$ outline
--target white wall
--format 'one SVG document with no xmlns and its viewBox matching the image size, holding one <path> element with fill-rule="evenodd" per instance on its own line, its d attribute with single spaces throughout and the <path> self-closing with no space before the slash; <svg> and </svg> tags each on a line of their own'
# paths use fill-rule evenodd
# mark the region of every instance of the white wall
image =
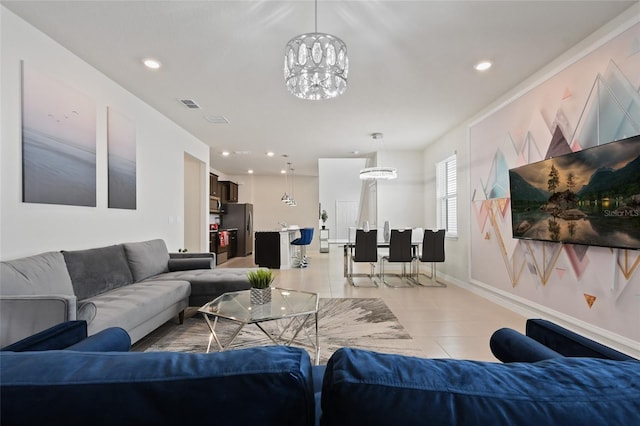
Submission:
<svg viewBox="0 0 640 426">
<path fill-rule="evenodd" d="M 209 241 L 203 233 L 203 224 L 206 220 L 205 213 L 208 209 L 203 204 L 204 200 L 202 194 L 208 193 L 206 187 L 207 179 L 202 179 L 205 174 L 208 178 L 208 173 L 205 173 L 206 167 L 204 163 L 188 154 L 184 154 L 184 161 L 184 248 L 192 252 L 200 252 L 209 251 Z"/>
<path fill-rule="evenodd" d="M 1 33 L 1 107 L 0 188 L 0 259 L 10 259 L 51 250 L 73 250 L 131 241 L 159 238 L 164 238 L 170 251 L 183 247 L 184 220 L 183 203 L 183 172 L 185 152 L 205 163 L 205 171 L 209 166 L 209 147 L 197 139 L 42 33 L 19 18 L 4 7 L 0 5 Z M 85 93 L 96 101 L 97 111 L 97 207 L 85 207 L 23 203 L 21 197 L 21 61 L 39 72 L 47 74 Z M 106 114 L 107 106 L 116 110 L 133 121 L 136 128 L 137 160 L 137 210 L 107 209 L 107 159 Z M 206 231 L 206 213 L 202 212 L 202 230 Z"/>
<path fill-rule="evenodd" d="M 422 152 L 416 151 L 380 151 L 377 155 L 377 166 L 394 167 L 398 169 L 398 178 L 393 180 L 378 180 L 377 185 L 377 225 L 380 229 L 385 221 L 389 221 L 391 228 L 403 228 L 428 227 L 424 221 L 424 165 L 422 159 Z"/>
</svg>

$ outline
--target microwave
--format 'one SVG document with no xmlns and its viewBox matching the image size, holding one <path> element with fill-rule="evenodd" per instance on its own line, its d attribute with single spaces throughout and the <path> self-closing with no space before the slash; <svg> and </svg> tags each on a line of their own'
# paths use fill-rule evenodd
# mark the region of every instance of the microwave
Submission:
<svg viewBox="0 0 640 426">
<path fill-rule="evenodd" d="M 210 197 L 210 212 L 213 213 L 222 213 L 222 205 L 220 199 L 220 198 L 211 196 L 213 197 Z"/>
</svg>

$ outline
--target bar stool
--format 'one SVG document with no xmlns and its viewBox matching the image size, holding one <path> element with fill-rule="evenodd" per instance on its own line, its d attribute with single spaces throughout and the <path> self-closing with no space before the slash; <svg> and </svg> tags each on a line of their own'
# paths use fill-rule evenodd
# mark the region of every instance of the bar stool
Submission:
<svg viewBox="0 0 640 426">
<path fill-rule="evenodd" d="M 314 232 L 314 228 L 300 228 L 300 237 L 292 241 L 291 241 L 290 245 L 298 247 L 297 253 L 295 257 L 296 263 L 293 265 L 296 267 L 304 268 L 308 266 L 306 254 L 306 246 L 310 245 L 312 241 Z"/>
</svg>

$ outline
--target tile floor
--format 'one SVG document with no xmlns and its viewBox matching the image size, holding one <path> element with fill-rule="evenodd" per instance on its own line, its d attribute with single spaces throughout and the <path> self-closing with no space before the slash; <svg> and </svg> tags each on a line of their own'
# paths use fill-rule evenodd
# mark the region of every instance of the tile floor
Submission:
<svg viewBox="0 0 640 426">
<path fill-rule="evenodd" d="M 450 358 L 497 361 L 489 349 L 489 338 L 494 331 L 502 327 L 509 327 L 524 333 L 525 318 L 505 308 L 453 284 L 449 284 L 446 288 L 431 287 L 392 288 L 385 286 L 375 288 L 353 287 L 343 275 L 343 247 L 336 245 L 331 245 L 329 254 L 308 250 L 309 267 L 302 269 L 276 270 L 275 286 L 316 292 L 326 298 L 354 297 L 359 298 L 382 298 L 405 328 L 424 352 L 424 357 L 437 358 Z M 240 267 L 253 266 L 253 256 L 242 258 L 234 258 L 218 267 Z M 369 273 L 369 264 L 358 264 L 355 272 Z M 424 270 L 429 270 L 429 265 L 423 265 Z"/>
</svg>

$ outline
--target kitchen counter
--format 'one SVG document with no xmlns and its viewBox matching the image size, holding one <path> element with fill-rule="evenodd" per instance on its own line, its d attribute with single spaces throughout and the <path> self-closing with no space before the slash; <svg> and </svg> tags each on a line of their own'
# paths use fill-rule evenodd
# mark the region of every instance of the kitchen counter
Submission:
<svg viewBox="0 0 640 426">
<path fill-rule="evenodd" d="M 255 263 L 260 266 L 277 269 L 288 269 L 292 268 L 293 260 L 292 258 L 291 241 L 298 237 L 299 229 L 264 230 L 255 232 Z"/>
</svg>

